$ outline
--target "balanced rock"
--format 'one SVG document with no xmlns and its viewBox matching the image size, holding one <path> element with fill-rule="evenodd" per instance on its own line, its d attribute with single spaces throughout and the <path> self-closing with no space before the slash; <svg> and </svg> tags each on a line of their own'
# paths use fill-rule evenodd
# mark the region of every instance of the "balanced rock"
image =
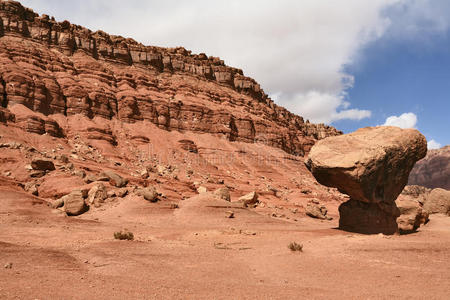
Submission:
<svg viewBox="0 0 450 300">
<path fill-rule="evenodd" d="M 444 189 L 438 188 L 434 189 L 433 189 L 427 197 L 424 204 L 424 209 L 430 213 L 431 214 L 440 213 L 450 215 L 450 191 Z"/>
<path fill-rule="evenodd" d="M 349 195 L 351 199 L 340 206 L 340 228 L 349 231 L 365 233 L 377 233 L 392 234 L 397 232 L 396 218 L 401 214 L 395 204 L 395 200 L 407 183 L 409 174 L 415 163 L 426 155 L 427 149 L 427 143 L 425 137 L 415 129 L 402 129 L 395 127 L 382 126 L 362 128 L 350 134 L 327 138 L 318 142 L 313 146 L 305 163 L 319 183 L 331 187 L 335 187 L 341 192 Z"/>
</svg>

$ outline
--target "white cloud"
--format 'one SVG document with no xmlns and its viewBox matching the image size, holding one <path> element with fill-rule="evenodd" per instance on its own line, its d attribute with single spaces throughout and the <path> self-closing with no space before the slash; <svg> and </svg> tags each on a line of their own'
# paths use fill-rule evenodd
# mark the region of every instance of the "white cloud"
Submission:
<svg viewBox="0 0 450 300">
<path fill-rule="evenodd" d="M 344 95 L 336 95 L 329 93 L 323 93 L 316 91 L 311 91 L 304 94 L 296 94 L 287 101 L 285 100 L 284 105 L 290 110 L 295 113 L 302 115 L 304 118 L 316 123 L 329 123 L 343 119 L 360 120 L 371 116 L 371 112 L 367 110 L 349 109 L 350 103 L 344 100 Z M 274 97 L 278 100 L 283 97 L 283 94 L 278 94 Z"/>
<path fill-rule="evenodd" d="M 445 0 L 372 0 L 368 1 L 354 0 L 329 1 L 307 0 L 286 0 L 282 1 L 264 0 L 196 0 L 184 1 L 168 0 L 164 1 L 150 0 L 107 0 L 85 1 L 53 0 L 21 0 L 23 4 L 31 7 L 39 12 L 54 15 L 60 20 L 66 19 L 95 30 L 100 29 L 110 33 L 134 38 L 147 45 L 170 46 L 183 46 L 197 53 L 204 52 L 208 55 L 219 56 L 229 65 L 243 69 L 245 73 L 258 81 L 268 94 L 278 94 L 277 102 L 312 121 L 329 123 L 341 119 L 359 120 L 370 116 L 370 111 L 350 107 L 345 98 L 345 91 L 354 85 L 354 78 L 343 71 L 344 66 L 355 62 L 359 49 L 389 32 L 400 36 L 404 32 L 414 33 L 429 23 L 433 31 L 448 27 L 449 14 L 438 5 L 449 6 Z"/>
<path fill-rule="evenodd" d="M 246 75 L 255 78 L 269 94 L 279 93 L 278 103 L 315 122 L 330 122 L 342 119 L 359 119 L 370 116 L 370 111 L 346 108 L 349 106 L 342 96 L 346 89 L 353 86 L 353 77 L 342 71 L 344 65 L 352 62 L 352 58 L 361 46 L 381 36 L 389 25 L 391 21 L 380 13 L 387 6 L 402 0 L 373 0 L 369 1 L 353 0 L 334 2 L 325 2 L 314 0 L 287 0 L 280 2 L 269 0 L 226 0 L 215 1 L 199 0 L 181 1 L 169 0 L 165 1 L 113 0 L 81 1 L 56 0 L 22 0 L 23 4 L 31 7 L 39 12 L 54 15 L 60 20 L 65 19 L 79 23 L 94 30 L 101 29 L 109 33 L 132 37 L 145 44 L 164 46 L 183 46 L 196 52 L 204 52 L 209 55 L 220 56 L 229 65 L 243 69 Z"/>
<path fill-rule="evenodd" d="M 393 35 L 397 39 L 420 39 L 427 38 L 428 33 L 445 33 L 450 27 L 450 1 L 446 0 L 403 0 L 390 7 L 386 14 L 394 23 L 387 34 Z"/>
<path fill-rule="evenodd" d="M 442 147 L 442 145 L 434 140 L 433 138 L 432 140 L 428 141 L 427 146 L 429 150 L 436 149 L 438 149 Z"/>
<path fill-rule="evenodd" d="M 408 113 L 404 113 L 399 116 L 392 116 L 388 117 L 383 125 L 384 126 L 396 126 L 402 128 L 415 128 L 417 121 L 417 117 L 414 113 L 410 112 Z"/>
</svg>

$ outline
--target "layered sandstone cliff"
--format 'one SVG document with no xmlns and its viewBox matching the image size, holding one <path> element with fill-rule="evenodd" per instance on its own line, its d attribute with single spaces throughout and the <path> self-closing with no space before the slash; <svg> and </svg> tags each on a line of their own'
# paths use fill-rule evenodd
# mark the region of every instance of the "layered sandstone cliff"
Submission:
<svg viewBox="0 0 450 300">
<path fill-rule="evenodd" d="M 202 54 L 194 54 L 183 48 L 163 48 L 143 45 L 131 39 L 109 35 L 101 31 L 94 32 L 66 21 L 58 22 L 46 15 L 40 16 L 16 1 L 0 1 L 0 94 L 1 106 L 8 108 L 16 104 L 21 104 L 46 116 L 57 114 L 71 115 L 82 114 L 90 118 L 98 116 L 107 119 L 117 118 L 124 122 L 131 123 L 147 120 L 166 130 L 189 131 L 222 135 L 230 141 L 257 142 L 280 148 L 291 154 L 304 155 L 317 139 L 340 134 L 335 128 L 321 124 L 313 124 L 277 105 L 267 96 L 256 81 L 243 75 L 242 70 L 226 66 L 222 60 Z M 38 128 L 35 133 L 46 132 L 47 125 L 56 137 L 63 134 L 53 120 L 39 120 L 31 117 L 23 121 L 26 127 Z"/>
<path fill-rule="evenodd" d="M 450 190 L 450 145 L 437 149 L 429 150 L 426 157 L 418 162 L 413 169 L 410 174 L 408 183 L 411 185 L 417 185 L 424 186 L 430 188 L 442 188 Z"/>
</svg>

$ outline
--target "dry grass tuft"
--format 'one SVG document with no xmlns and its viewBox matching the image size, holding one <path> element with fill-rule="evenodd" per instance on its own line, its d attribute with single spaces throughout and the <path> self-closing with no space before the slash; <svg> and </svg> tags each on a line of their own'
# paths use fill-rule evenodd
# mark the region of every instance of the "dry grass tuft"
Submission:
<svg viewBox="0 0 450 300">
<path fill-rule="evenodd" d="M 132 232 L 131 232 L 126 229 L 122 230 L 124 231 L 115 232 L 114 234 L 114 238 L 120 240 L 134 240 L 134 236 Z"/>
<path fill-rule="evenodd" d="M 295 242 L 291 242 L 288 246 L 288 247 L 290 250 L 295 252 L 296 251 L 303 252 L 303 245 Z"/>
</svg>

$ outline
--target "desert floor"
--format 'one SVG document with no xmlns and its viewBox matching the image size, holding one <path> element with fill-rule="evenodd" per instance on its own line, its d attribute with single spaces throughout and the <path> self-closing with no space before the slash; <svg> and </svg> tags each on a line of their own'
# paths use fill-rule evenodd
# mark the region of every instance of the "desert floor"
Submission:
<svg viewBox="0 0 450 300">
<path fill-rule="evenodd" d="M 447 299 L 450 295 L 450 218 L 433 214 L 430 222 L 414 234 L 392 236 L 355 234 L 337 230 L 337 220 L 321 221 L 305 217 L 296 222 L 281 220 L 243 208 L 239 204 L 216 200 L 208 195 L 197 196 L 181 201 L 179 209 L 172 209 L 164 201 L 152 204 L 132 196 L 77 217 L 66 217 L 47 207 L 46 203 L 15 188 L 0 186 L 0 299 L 302 299 Z M 113 232 L 128 228 L 136 236 L 134 241 L 113 240 Z M 304 252 L 291 252 L 287 246 L 292 241 L 304 244 Z M 235 211 L 235 219 L 225 218 L 225 211 Z M 3 267 L 11 262 L 12 268 Z"/>
</svg>

